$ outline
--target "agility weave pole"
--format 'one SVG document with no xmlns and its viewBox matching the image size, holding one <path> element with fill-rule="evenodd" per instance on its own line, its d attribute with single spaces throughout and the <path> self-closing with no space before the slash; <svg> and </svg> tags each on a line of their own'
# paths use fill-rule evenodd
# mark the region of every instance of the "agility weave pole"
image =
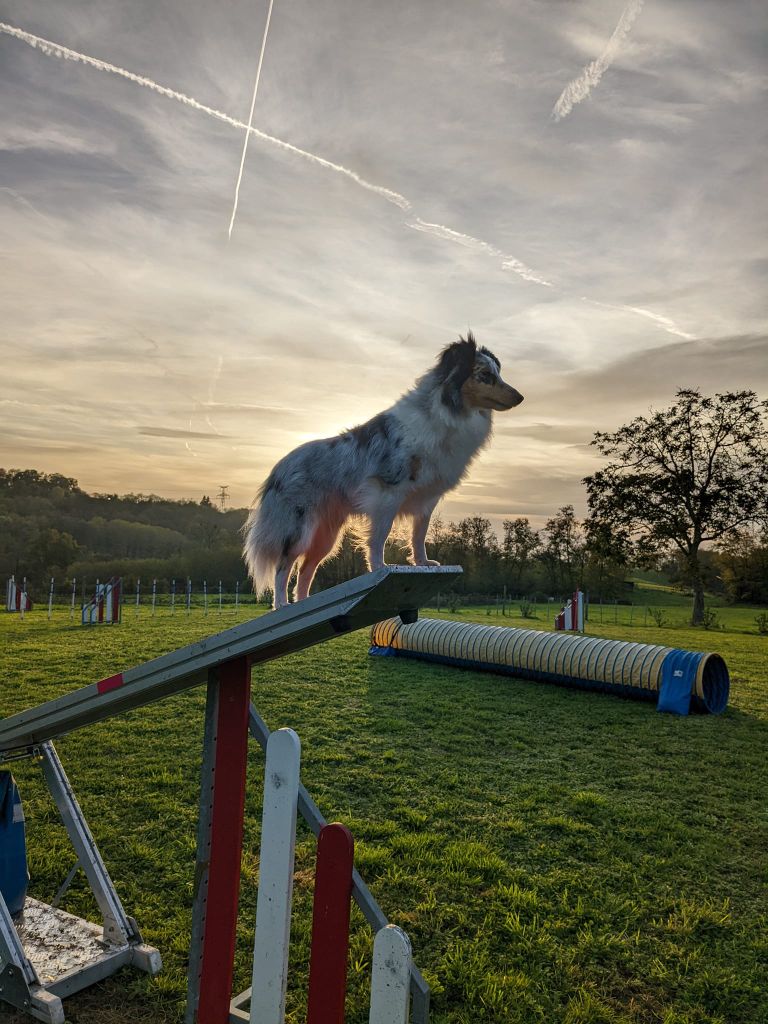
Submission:
<svg viewBox="0 0 768 1024">
<path fill-rule="evenodd" d="M 94 597 L 82 606 L 81 613 L 81 624 L 86 625 L 109 624 L 121 622 L 122 602 L 122 580 L 118 577 L 114 577 L 102 584 L 97 581 Z"/>
<path fill-rule="evenodd" d="M 38 755 L 57 736 L 208 682 L 189 979 L 187 1020 L 196 1024 L 227 1024 L 249 1020 L 231 994 L 240 869 L 248 733 L 258 734 L 262 724 L 250 702 L 250 667 L 373 624 L 383 617 L 398 614 L 402 621 L 416 621 L 418 607 L 462 572 L 459 567 L 388 566 L 134 668 L 116 674 L 0 722 L 0 759 Z M 0 973 L 11 967 L 18 982 L 10 991 L 4 987 L 1 998 L 48 1024 L 60 1024 L 64 1021 L 61 998 L 112 972 L 95 973 L 91 963 L 50 984 L 43 984 L 31 963 L 4 902 L 0 896 Z M 413 1024 L 427 1024 L 430 991 L 409 960 L 405 974 L 414 993 Z M 382 913 L 353 870 L 351 890 L 368 920 L 387 925 Z M 321 817 L 298 782 L 296 804 L 314 829 Z M 99 855 L 83 818 L 83 847 Z M 384 1010 L 373 1022 L 399 1024 L 399 1018 Z M 389 937 L 382 943 L 406 950 L 408 940 Z M 125 952 L 124 964 L 139 955 L 139 948 Z M 139 943 L 138 930 L 129 918 L 130 935 Z M 251 1024 L 268 1024 L 267 1019 L 250 1016 Z"/>
<path fill-rule="evenodd" d="M 560 613 L 555 617 L 554 626 L 555 630 L 561 630 L 583 632 L 584 628 L 584 596 L 582 591 L 576 590 L 572 595 Z"/>
<path fill-rule="evenodd" d="M 370 653 L 375 655 L 411 657 L 446 664 L 495 672 L 532 680 L 612 693 L 627 697 L 657 702 L 657 710 L 686 715 L 690 711 L 718 714 L 726 708 L 729 694 L 729 673 L 723 658 L 717 653 L 692 652 L 653 645 L 542 631 L 424 619 L 410 625 L 392 619 L 374 625 Z"/>
<path fill-rule="evenodd" d="M 23 615 L 25 611 L 30 611 L 32 607 L 32 603 L 27 592 L 26 576 L 21 585 L 16 583 L 15 576 L 11 576 L 7 581 L 6 592 L 6 611 L 11 612 L 19 612 Z"/>
</svg>

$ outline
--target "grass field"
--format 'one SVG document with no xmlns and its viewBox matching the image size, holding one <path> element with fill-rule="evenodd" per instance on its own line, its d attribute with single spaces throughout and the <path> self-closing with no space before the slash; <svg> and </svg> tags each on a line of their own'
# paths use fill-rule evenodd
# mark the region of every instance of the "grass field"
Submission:
<svg viewBox="0 0 768 1024">
<path fill-rule="evenodd" d="M 721 718 L 661 716 L 648 704 L 416 662 L 367 658 L 367 633 L 355 634 L 254 671 L 254 701 L 270 727 L 293 726 L 303 741 L 303 780 L 329 820 L 343 820 L 355 833 L 357 864 L 388 917 L 411 935 L 417 963 L 432 986 L 434 1024 L 497 1022 L 548 1024 L 759 1024 L 768 1020 L 768 823 L 765 776 L 768 763 L 768 638 L 757 635 L 753 610 L 718 609 L 724 631 L 682 628 L 685 607 L 654 592 L 647 603 L 667 610 L 668 627 L 656 628 L 642 607 L 604 607 L 602 625 L 593 606 L 589 633 L 721 652 L 732 670 L 731 704 Z M 164 956 L 164 972 L 154 981 L 129 970 L 66 1003 L 71 1024 L 178 1024 L 182 1018 L 191 907 L 199 762 L 204 696 L 202 688 L 71 735 L 56 745 L 128 911 Z M 129 608 L 121 627 L 85 629 L 70 625 L 66 610 L 0 618 L 0 714 L 7 715 L 224 628 L 254 611 L 134 618 Z M 33 895 L 50 901 L 74 859 L 34 763 L 13 765 L 25 801 Z M 299 834 L 288 1020 L 303 1022 L 315 842 L 303 826 Z M 247 988 L 258 861 L 261 753 L 253 745 L 235 989 Z M 348 1023 L 364 1024 L 372 937 L 356 912 L 352 939 Z M 514 604 L 506 619 L 481 608 L 461 609 L 461 620 L 549 628 L 552 607 L 523 622 Z M 66 897 L 65 909 L 99 920 L 80 878 Z M 0 1020 L 15 1024 L 23 1019 L 0 1009 Z"/>
</svg>

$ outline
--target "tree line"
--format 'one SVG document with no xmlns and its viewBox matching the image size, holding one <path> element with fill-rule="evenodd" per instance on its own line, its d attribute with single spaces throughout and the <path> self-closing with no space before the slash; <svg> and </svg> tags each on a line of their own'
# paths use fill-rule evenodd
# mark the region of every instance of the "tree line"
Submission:
<svg viewBox="0 0 768 1024">
<path fill-rule="evenodd" d="M 428 541 L 429 556 L 445 564 L 462 564 L 465 573 L 457 586 L 465 594 L 479 598 L 498 595 L 562 598 L 578 587 L 589 592 L 593 600 L 621 600 L 628 596 L 628 578 L 636 568 L 661 570 L 670 581 L 691 590 L 693 624 L 702 622 L 705 588 L 734 601 L 768 604 L 768 404 L 749 391 L 703 396 L 695 389 L 681 389 L 670 408 L 638 417 L 614 432 L 596 432 L 592 443 L 606 461 L 586 480 L 587 516 L 579 521 L 572 505 L 563 506 L 537 531 L 525 517 L 504 520 L 499 534 L 488 518 L 478 514 L 447 524 L 434 518 Z M 206 495 L 199 501 L 175 501 L 154 495 L 86 493 L 73 478 L 31 470 L 0 469 L 0 575 L 26 575 L 31 581 L 121 575 L 130 587 L 138 579 L 173 579 L 244 581 L 240 533 L 247 509 L 217 509 Z M 335 558 L 321 566 L 315 587 L 327 587 L 365 571 L 364 557 L 348 535 Z M 395 540 L 388 545 L 387 560 L 406 562 L 408 550 Z"/>
</svg>

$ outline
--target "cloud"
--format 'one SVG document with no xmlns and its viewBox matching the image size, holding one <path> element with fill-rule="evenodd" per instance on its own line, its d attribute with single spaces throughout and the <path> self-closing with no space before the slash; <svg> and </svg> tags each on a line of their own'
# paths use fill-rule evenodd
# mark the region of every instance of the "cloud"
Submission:
<svg viewBox="0 0 768 1024">
<path fill-rule="evenodd" d="M 605 72 L 613 62 L 642 8 L 644 0 L 629 0 L 609 41 L 601 54 L 583 69 L 582 73 L 566 85 L 553 108 L 551 116 L 553 120 L 559 121 L 567 117 L 575 105 L 583 101 L 599 83 Z"/>
<path fill-rule="evenodd" d="M 595 419 L 594 429 L 608 429 L 613 423 L 627 420 L 646 411 L 650 404 L 662 407 L 670 403 L 679 388 L 698 387 L 706 394 L 752 387 L 762 397 L 768 396 L 768 334 L 749 334 L 675 342 L 658 347 L 649 352 L 632 352 L 602 367 L 569 373 L 552 387 L 543 389 L 538 397 L 546 406 L 557 409 L 560 416 L 582 416 L 585 405 L 600 411 Z"/>
</svg>

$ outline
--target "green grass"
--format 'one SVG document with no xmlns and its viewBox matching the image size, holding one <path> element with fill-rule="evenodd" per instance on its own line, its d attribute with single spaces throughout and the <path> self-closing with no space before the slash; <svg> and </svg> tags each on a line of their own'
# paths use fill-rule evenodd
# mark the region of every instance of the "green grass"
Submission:
<svg viewBox="0 0 768 1024">
<path fill-rule="evenodd" d="M 757 1024 L 768 1019 L 768 879 L 765 768 L 768 763 L 768 638 L 756 635 L 753 610 L 727 609 L 720 614 L 728 629 L 713 632 L 643 623 L 640 605 L 629 621 L 590 621 L 590 633 L 722 652 L 732 672 L 731 704 L 721 718 L 659 716 L 650 704 L 421 663 L 367 657 L 367 633 L 359 633 L 254 670 L 254 701 L 271 729 L 290 724 L 303 740 L 303 779 L 328 819 L 346 822 L 356 837 L 357 865 L 389 918 L 409 931 L 418 964 L 432 986 L 434 1024 Z M 71 1024 L 178 1024 L 182 1020 L 192 895 L 197 795 L 204 695 L 201 688 L 65 737 L 56 745 L 128 911 L 163 954 L 165 971 L 154 980 L 128 970 L 65 1003 Z M 121 626 L 85 629 L 70 624 L 65 610 L 0 618 L 0 715 L 10 714 L 216 631 L 254 610 L 135 617 L 129 609 Z M 38 765 L 24 761 L 13 765 L 26 804 L 32 894 L 49 901 L 72 863 L 72 855 L 40 780 Z M 304 826 L 299 831 L 288 1021 L 303 1023 L 315 844 Z M 258 865 L 261 753 L 252 745 L 235 990 L 247 988 Z M 351 944 L 348 1024 L 365 1023 L 372 938 L 356 911 Z M 472 608 L 446 618 L 549 628 L 554 610 L 540 606 L 538 620 L 522 620 L 515 606 L 511 618 Z M 99 920 L 80 877 L 66 899 L 66 909 Z M 670 623 L 685 609 L 669 606 Z M 22 1019 L 0 1011 L 7 1024 Z"/>
</svg>

